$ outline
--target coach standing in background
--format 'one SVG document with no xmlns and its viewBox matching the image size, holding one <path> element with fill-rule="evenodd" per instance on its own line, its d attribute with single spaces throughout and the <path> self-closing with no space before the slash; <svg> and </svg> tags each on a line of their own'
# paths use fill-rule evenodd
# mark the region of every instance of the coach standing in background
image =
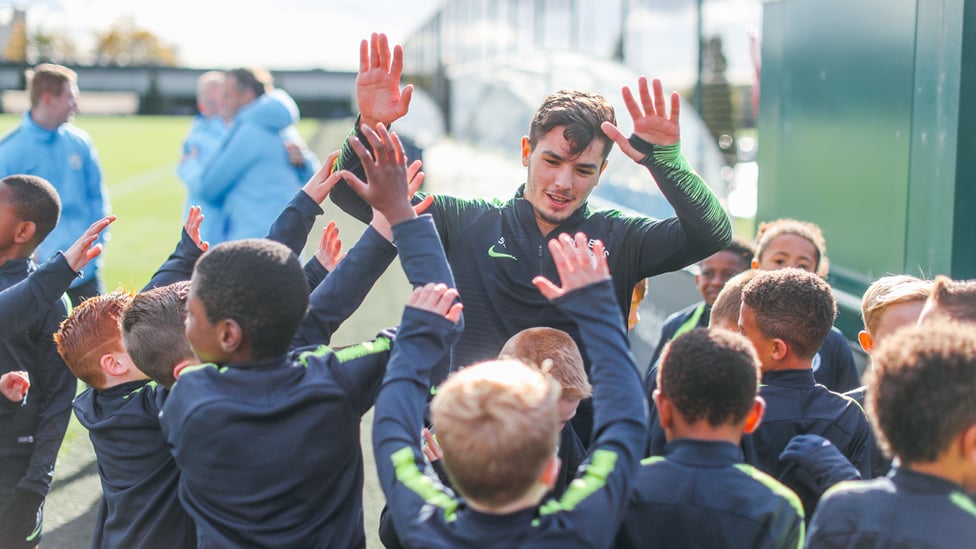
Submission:
<svg viewBox="0 0 976 549">
<path fill-rule="evenodd" d="M 19 126 L 0 140 L 0 177 L 15 174 L 29 174 L 44 178 L 54 186 L 60 196 L 62 207 L 60 219 L 55 228 L 38 246 L 36 252 L 38 261 L 46 260 L 60 250 L 66 250 L 95 222 L 110 213 L 110 205 L 96 151 L 89 135 L 69 122 L 77 111 L 78 88 L 76 72 L 66 67 L 53 64 L 41 64 L 27 74 L 31 108 L 24 116 Z M 89 297 L 102 293 L 104 289 L 99 272 L 102 264 L 102 256 L 98 256 L 84 271 L 81 277 L 74 281 L 67 292 L 75 306 Z M 103 242 L 107 235 L 107 229 L 99 238 Z"/>
</svg>

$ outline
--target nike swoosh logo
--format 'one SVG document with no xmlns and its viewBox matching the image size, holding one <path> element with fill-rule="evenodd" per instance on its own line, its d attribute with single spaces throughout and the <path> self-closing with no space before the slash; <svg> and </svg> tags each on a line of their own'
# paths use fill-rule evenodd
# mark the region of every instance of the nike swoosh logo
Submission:
<svg viewBox="0 0 976 549">
<path fill-rule="evenodd" d="M 489 248 L 488 253 L 489 257 L 496 258 L 504 258 L 513 260 L 518 262 L 518 258 L 512 255 L 506 253 L 495 251 L 495 245 L 493 245 Z"/>
</svg>

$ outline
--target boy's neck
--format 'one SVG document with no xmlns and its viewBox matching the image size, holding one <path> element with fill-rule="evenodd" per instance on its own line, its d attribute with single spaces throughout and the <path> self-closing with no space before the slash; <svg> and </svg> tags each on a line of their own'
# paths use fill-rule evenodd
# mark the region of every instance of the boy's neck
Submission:
<svg viewBox="0 0 976 549">
<path fill-rule="evenodd" d="M 950 481 L 961 486 L 965 486 L 966 471 L 957 460 L 953 460 L 950 455 L 944 454 L 934 461 L 921 463 L 921 462 L 908 464 L 903 462 L 899 467 L 916 472 L 921 473 L 940 478 Z"/>
<path fill-rule="evenodd" d="M 8 261 L 13 261 L 30 259 L 33 253 L 34 248 L 32 246 L 29 251 L 23 246 L 14 245 L 7 249 L 0 251 L 0 266 L 2 266 Z"/>
<path fill-rule="evenodd" d="M 716 427 L 711 425 L 705 420 L 699 421 L 693 424 L 688 424 L 677 418 L 671 429 L 665 429 L 666 438 L 668 442 L 677 439 L 688 439 L 721 442 L 728 442 L 736 445 L 740 444 L 743 431 L 743 427 L 740 425 L 724 424 Z"/>
<path fill-rule="evenodd" d="M 470 508 L 483 514 L 504 515 L 534 508 L 538 506 L 539 502 L 546 492 L 545 487 L 534 486 L 525 495 L 518 499 L 507 504 L 495 507 L 483 505 L 468 498 L 466 502 Z"/>
<path fill-rule="evenodd" d="M 769 372 L 787 370 L 812 370 L 812 357 L 808 358 L 801 358 L 796 356 L 791 353 L 786 357 L 780 360 L 775 360 L 762 364 L 762 373 L 764 374 Z"/>
</svg>

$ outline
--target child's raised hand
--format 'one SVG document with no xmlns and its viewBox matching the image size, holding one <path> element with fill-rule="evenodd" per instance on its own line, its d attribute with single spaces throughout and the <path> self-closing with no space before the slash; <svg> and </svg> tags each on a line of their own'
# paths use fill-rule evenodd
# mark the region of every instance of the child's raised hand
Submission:
<svg viewBox="0 0 976 549">
<path fill-rule="evenodd" d="M 408 166 L 407 171 L 409 197 L 411 200 L 424 181 L 425 175 L 421 170 L 422 164 L 421 160 L 416 160 Z M 373 208 L 372 219 L 371 224 L 378 233 L 388 241 L 392 242 L 393 238 L 391 225 L 382 214 L 377 209 Z M 434 201 L 434 195 L 427 195 L 420 202 L 413 206 L 414 212 L 419 215 L 425 212 Z"/>
<path fill-rule="evenodd" d="M 200 231 L 200 227 L 205 217 L 200 206 L 190 206 L 186 220 L 183 227 L 192 240 L 202 252 L 206 252 L 209 247 L 209 243 L 201 240 Z"/>
<path fill-rule="evenodd" d="M 341 172 L 343 178 L 356 193 L 374 208 L 382 213 L 392 226 L 416 216 L 409 200 L 410 193 L 407 175 L 406 159 L 402 144 L 394 132 L 388 132 L 384 124 L 378 124 L 375 131 L 366 125 L 362 125 L 362 130 L 373 149 L 372 154 L 357 137 L 350 138 L 350 145 L 362 162 L 368 183 L 364 182 L 347 169 Z"/>
<path fill-rule="evenodd" d="M 459 294 L 457 290 L 442 283 L 430 283 L 415 288 L 406 305 L 415 308 L 441 315 L 455 323 L 459 322 L 463 307 L 461 303 L 456 302 Z"/>
<path fill-rule="evenodd" d="M 30 385 L 29 376 L 26 371 L 14 371 L 3 374 L 0 378 L 0 394 L 12 402 L 16 403 L 21 402 L 28 392 Z"/>
<path fill-rule="evenodd" d="M 554 300 L 574 290 L 610 279 L 610 275 L 603 243 L 598 240 L 593 241 L 591 253 L 587 236 L 582 233 L 576 233 L 575 239 L 564 233 L 555 238 L 550 240 L 548 244 L 558 273 L 563 286 L 557 286 L 550 280 L 542 276 L 534 277 L 532 282 L 548 300 Z"/>
<path fill-rule="evenodd" d="M 63 253 L 71 269 L 75 271 L 79 271 L 102 252 L 103 246 L 99 243 L 95 243 L 102 231 L 117 219 L 115 215 L 110 215 L 100 219 L 94 223 Z"/>
<path fill-rule="evenodd" d="M 345 255 L 341 250 L 341 240 L 339 237 L 339 231 L 334 221 L 330 221 L 327 227 L 324 228 L 319 245 L 315 253 L 315 257 L 326 270 L 330 272 L 334 271 L 337 265 Z"/>
<path fill-rule="evenodd" d="M 341 179 L 340 172 L 332 172 L 341 151 L 335 150 L 329 154 L 319 169 L 301 189 L 314 201 L 319 205 L 323 202 L 337 182 Z"/>
</svg>

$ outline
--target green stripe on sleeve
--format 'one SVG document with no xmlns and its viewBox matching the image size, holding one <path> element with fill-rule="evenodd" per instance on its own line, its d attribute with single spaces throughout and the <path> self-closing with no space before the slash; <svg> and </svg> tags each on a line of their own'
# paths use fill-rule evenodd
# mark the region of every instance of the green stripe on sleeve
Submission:
<svg viewBox="0 0 976 549">
<path fill-rule="evenodd" d="M 373 354 L 389 351 L 391 347 L 391 342 L 389 338 L 381 337 L 373 341 L 365 342 L 335 351 L 334 355 L 340 362 L 344 362 L 364 357 Z"/>
<path fill-rule="evenodd" d="M 320 358 L 325 356 L 332 352 L 332 349 L 327 345 L 321 345 L 312 351 L 307 351 L 300 354 L 298 360 L 303 367 L 308 368 L 308 358 Z"/>
<path fill-rule="evenodd" d="M 456 520 L 457 501 L 446 493 L 435 486 L 431 479 L 425 476 L 417 466 L 413 450 L 409 447 L 405 447 L 392 454 L 390 458 L 394 467 L 396 479 L 406 487 L 415 493 L 429 504 L 436 506 L 444 511 L 444 518 L 447 523 Z"/>
<path fill-rule="evenodd" d="M 662 456 L 650 456 L 641 460 L 640 463 L 642 466 L 646 466 L 665 461 L 666 459 Z"/>
<path fill-rule="evenodd" d="M 950 501 L 958 507 L 976 517 L 976 505 L 970 497 L 958 491 L 953 491 L 950 496 Z"/>
<path fill-rule="evenodd" d="M 800 549 L 804 546 L 805 534 L 804 510 L 800 501 L 796 494 L 791 490 L 772 477 L 747 464 L 741 463 L 735 465 L 735 467 L 768 488 L 775 494 L 786 499 L 796 512 L 801 519 L 800 524 L 801 529 L 798 546 Z"/>
<path fill-rule="evenodd" d="M 583 476 L 574 480 L 560 500 L 550 500 L 539 509 L 540 516 L 551 514 L 561 511 L 567 511 L 572 510 L 584 500 L 600 489 L 604 488 L 608 477 L 614 471 L 617 459 L 617 454 L 608 450 L 596 450 L 593 454 L 590 462 L 587 466 Z"/>
</svg>

